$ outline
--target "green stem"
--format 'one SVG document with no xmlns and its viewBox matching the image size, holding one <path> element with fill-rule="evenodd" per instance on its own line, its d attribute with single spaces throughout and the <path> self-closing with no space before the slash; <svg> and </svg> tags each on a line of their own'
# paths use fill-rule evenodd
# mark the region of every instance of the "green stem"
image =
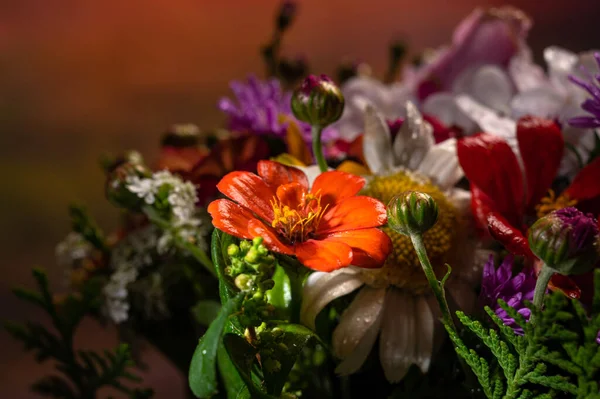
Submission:
<svg viewBox="0 0 600 399">
<path fill-rule="evenodd" d="M 321 140 L 322 126 L 313 125 L 311 130 L 312 134 L 312 139 L 313 151 L 314 157 L 319 167 L 321 172 L 327 172 L 328 168 L 323 152 Z"/>
<path fill-rule="evenodd" d="M 456 332 L 456 328 L 450 312 L 443 288 L 441 284 L 437 279 L 427 255 L 425 247 L 421 234 L 411 234 L 410 237 L 429 284 L 439 305 L 441 311 L 444 324 L 450 326 Z"/>
<path fill-rule="evenodd" d="M 291 298 L 290 307 L 290 322 L 297 323 L 300 321 L 300 313 L 302 297 L 302 292 L 305 280 L 308 274 L 308 269 L 297 262 L 280 262 L 280 264 L 284 269 L 289 279 L 290 283 Z"/>
<path fill-rule="evenodd" d="M 544 263 L 540 272 L 537 278 L 536 286 L 535 287 L 533 303 L 537 310 L 541 311 L 543 306 L 543 302 L 549 281 L 554 273 L 554 270 L 549 267 Z M 531 317 L 531 321 L 533 324 L 535 317 L 533 313 Z"/>
</svg>

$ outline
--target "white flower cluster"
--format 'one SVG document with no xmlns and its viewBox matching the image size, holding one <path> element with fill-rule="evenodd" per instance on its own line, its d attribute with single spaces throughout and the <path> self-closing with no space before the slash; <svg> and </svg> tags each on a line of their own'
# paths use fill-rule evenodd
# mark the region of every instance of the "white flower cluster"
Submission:
<svg viewBox="0 0 600 399">
<path fill-rule="evenodd" d="M 81 234 L 74 232 L 70 232 L 63 241 L 62 241 L 56 246 L 55 253 L 58 265 L 70 269 L 78 262 L 88 257 L 92 251 L 92 247 Z"/>
<path fill-rule="evenodd" d="M 157 247 L 158 239 L 161 233 L 157 227 L 153 226 L 148 226 L 131 233 L 116 245 L 111 255 L 110 268 L 114 271 L 104 289 L 104 294 L 106 299 L 105 308 L 107 314 L 113 321 L 118 324 L 127 320 L 130 306 L 128 300 L 128 291 L 127 286 L 136 280 L 140 270 L 152 264 L 153 260 L 152 253 Z"/>
</svg>

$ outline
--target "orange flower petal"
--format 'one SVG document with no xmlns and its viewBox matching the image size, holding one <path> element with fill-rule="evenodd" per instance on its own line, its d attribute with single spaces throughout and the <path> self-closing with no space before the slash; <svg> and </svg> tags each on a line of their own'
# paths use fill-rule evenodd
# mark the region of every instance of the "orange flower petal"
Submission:
<svg viewBox="0 0 600 399">
<path fill-rule="evenodd" d="M 369 228 L 381 226 L 387 222 L 386 208 L 384 204 L 374 198 L 363 196 L 349 197 L 328 210 L 324 215 L 319 225 L 317 232 L 318 235 L 342 231 Z"/>
<path fill-rule="evenodd" d="M 293 209 L 297 209 L 303 202 L 305 196 L 307 192 L 305 187 L 298 183 L 290 183 L 278 187 L 276 193 L 277 197 L 281 202 L 283 204 L 288 206 Z"/>
<path fill-rule="evenodd" d="M 352 263 L 353 256 L 351 247 L 345 243 L 325 240 L 311 240 L 300 243 L 295 246 L 295 254 L 300 262 L 307 267 L 319 271 L 328 272 L 348 266 Z"/>
<path fill-rule="evenodd" d="M 384 263 L 388 255 L 392 249 L 392 242 L 388 235 L 382 231 L 375 228 L 364 229 L 338 232 L 327 235 L 325 239 L 327 241 L 343 242 L 351 247 L 353 251 L 353 258 L 352 265 L 367 268 L 372 268 L 381 267 Z"/>
<path fill-rule="evenodd" d="M 315 180 L 311 189 L 311 192 L 316 194 L 318 192 L 321 196 L 321 203 L 324 207 L 327 203 L 331 206 L 347 198 L 354 196 L 361 190 L 365 183 L 364 178 L 349 173 L 338 171 L 329 171 L 320 174 Z"/>
<path fill-rule="evenodd" d="M 250 220 L 255 219 L 255 216 L 247 209 L 227 199 L 219 199 L 210 203 L 207 209 L 212 218 L 212 222 L 215 227 L 231 235 L 241 238 L 250 239 L 254 237 L 248 230 L 248 224 Z"/>
<path fill-rule="evenodd" d="M 277 187 L 281 185 L 292 183 L 298 183 L 305 187 L 308 191 L 308 180 L 304 172 L 299 169 L 273 161 L 262 160 L 258 162 L 257 169 L 258 175 L 262 177 L 266 183 L 272 186 Z"/>
<path fill-rule="evenodd" d="M 217 185 L 218 190 L 236 202 L 252 211 L 265 220 L 269 222 L 273 220 L 273 210 L 270 202 L 275 195 L 274 190 L 262 179 L 253 173 L 240 171 L 236 171 L 226 174 Z"/>
<path fill-rule="evenodd" d="M 263 238 L 263 244 L 270 250 L 280 253 L 288 255 L 292 255 L 294 253 L 292 247 L 281 242 L 277 234 L 273 229 L 266 225 L 261 221 L 257 219 L 249 220 L 248 226 L 248 230 L 250 235 L 254 238 L 259 236 Z"/>
</svg>

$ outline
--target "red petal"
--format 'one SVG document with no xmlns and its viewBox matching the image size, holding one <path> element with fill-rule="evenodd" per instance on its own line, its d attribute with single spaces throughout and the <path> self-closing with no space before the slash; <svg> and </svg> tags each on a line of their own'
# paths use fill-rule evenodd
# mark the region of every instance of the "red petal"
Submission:
<svg viewBox="0 0 600 399">
<path fill-rule="evenodd" d="M 532 259 L 536 259 L 529 246 L 527 238 L 523 235 L 521 231 L 513 226 L 501 215 L 495 212 L 493 212 L 488 215 L 488 225 L 489 231 L 492 237 L 504 245 L 507 250 L 515 255 L 522 256 Z"/>
<path fill-rule="evenodd" d="M 488 216 L 494 209 L 493 201 L 475 185 L 471 183 L 471 207 L 475 222 L 477 232 L 482 236 L 489 236 L 488 223 Z"/>
<path fill-rule="evenodd" d="M 496 209 L 514 223 L 520 222 L 524 209 L 524 187 L 522 173 L 515 155 L 509 145 L 502 139 L 486 133 L 482 133 L 464 138 L 458 141 L 457 150 L 460 164 L 470 182 L 474 184 L 493 200 Z"/>
<path fill-rule="evenodd" d="M 219 191 L 241 205 L 249 209 L 265 220 L 269 222 L 273 220 L 273 210 L 270 202 L 275 195 L 274 190 L 262 179 L 253 173 L 241 171 L 236 171 L 228 174 L 221 179 L 217 186 Z"/>
<path fill-rule="evenodd" d="M 315 180 L 311 189 L 311 193 L 319 193 L 321 196 L 321 203 L 323 206 L 327 205 L 331 206 L 347 198 L 354 196 L 361 190 L 365 183 L 365 179 L 357 175 L 339 171 L 329 171 L 320 174 Z"/>
<path fill-rule="evenodd" d="M 386 223 L 387 219 L 386 208 L 384 204 L 374 198 L 363 196 L 357 196 L 348 198 L 339 203 L 325 213 L 318 227 L 317 232 L 318 235 L 350 230 L 377 227 Z"/>
<path fill-rule="evenodd" d="M 578 201 L 595 199 L 595 198 L 600 197 L 600 157 L 594 160 L 578 172 L 573 181 L 566 191 L 570 198 L 578 200 Z"/>
<path fill-rule="evenodd" d="M 285 184 L 278 187 L 276 193 L 277 197 L 281 202 L 283 204 L 288 206 L 293 209 L 297 209 L 304 202 L 304 198 L 307 192 L 305 187 L 298 183 L 291 183 L 289 184 Z"/>
<path fill-rule="evenodd" d="M 329 241 L 342 242 L 352 247 L 353 255 L 352 265 L 360 267 L 369 268 L 382 267 L 388 255 L 392 249 L 392 242 L 388 235 L 382 231 L 374 228 L 339 232 L 328 234 L 325 240 Z"/>
<path fill-rule="evenodd" d="M 262 177 L 266 183 L 274 187 L 277 187 L 284 184 L 294 183 L 298 183 L 305 187 L 308 191 L 308 180 L 305 173 L 299 169 L 292 167 L 273 161 L 261 160 L 257 165 L 257 169 L 258 175 Z"/>
<path fill-rule="evenodd" d="M 291 247 L 283 243 L 279 238 L 277 234 L 273 229 L 266 225 L 261 221 L 257 219 L 249 220 L 248 226 L 248 230 L 252 238 L 260 236 L 264 239 L 263 244 L 270 250 L 283 254 L 292 255 L 293 251 Z"/>
<path fill-rule="evenodd" d="M 522 160 L 524 164 L 527 186 L 527 192 L 526 203 L 528 209 L 533 209 L 547 193 L 558 171 L 563 154 L 564 142 L 560 129 L 554 121 L 531 116 L 527 116 L 519 119 L 517 126 L 517 137 Z"/>
<path fill-rule="evenodd" d="M 549 285 L 549 288 L 553 289 L 557 289 L 570 298 L 575 299 L 580 298 L 581 294 L 581 290 L 574 281 L 570 278 L 561 274 L 555 273 L 551 278 Z"/>
<path fill-rule="evenodd" d="M 300 262 L 307 267 L 319 271 L 328 272 L 345 267 L 349 266 L 353 259 L 353 255 L 351 247 L 345 243 L 325 240 L 311 240 L 297 244 L 295 248 L 295 254 Z"/>
<path fill-rule="evenodd" d="M 255 219 L 255 216 L 247 209 L 227 199 L 220 199 L 210 203 L 207 209 L 212 218 L 212 222 L 215 227 L 231 235 L 241 238 L 250 239 L 254 237 L 248 230 L 248 224 L 250 220 Z"/>
</svg>

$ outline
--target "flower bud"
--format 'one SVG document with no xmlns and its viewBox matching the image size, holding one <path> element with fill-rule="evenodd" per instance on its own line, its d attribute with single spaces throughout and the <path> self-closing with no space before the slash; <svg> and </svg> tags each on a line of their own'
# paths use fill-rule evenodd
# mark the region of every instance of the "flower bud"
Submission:
<svg viewBox="0 0 600 399">
<path fill-rule="evenodd" d="M 134 177 L 146 178 L 151 176 L 151 171 L 146 168 L 142 163 L 124 162 L 117 166 L 108 174 L 105 189 L 107 199 L 116 205 L 124 208 L 134 210 L 138 208 L 142 200 L 137 194 L 130 191 L 127 187 L 131 178 Z"/>
<path fill-rule="evenodd" d="M 281 6 L 278 14 L 276 23 L 278 31 L 283 31 L 287 29 L 292 23 L 297 11 L 297 2 L 290 0 L 284 0 Z"/>
<path fill-rule="evenodd" d="M 164 135 L 161 141 L 161 145 L 164 146 L 181 148 L 194 147 L 200 143 L 200 130 L 195 124 L 175 124 L 170 127 Z"/>
<path fill-rule="evenodd" d="M 436 202 L 430 195 L 419 192 L 408 191 L 398 195 L 391 199 L 388 205 L 388 226 L 404 235 L 421 234 L 427 231 L 436 223 L 438 216 L 438 207 Z"/>
<path fill-rule="evenodd" d="M 295 90 L 292 96 L 291 102 L 291 106 L 294 116 L 299 120 L 310 124 L 316 126 L 324 127 L 331 124 L 336 121 L 341 117 L 344 107 L 344 97 L 340 90 L 330 78 L 325 75 L 318 77 L 314 75 L 309 75 L 303 82 L 300 87 Z"/>
<path fill-rule="evenodd" d="M 247 291 L 252 287 L 253 283 L 253 278 L 248 275 L 243 273 L 236 276 L 236 277 L 234 281 L 235 286 L 242 291 Z"/>
<path fill-rule="evenodd" d="M 533 253 L 543 261 L 550 268 L 563 275 L 576 275 L 590 271 L 600 259 L 600 255 L 598 251 L 598 241 L 599 233 L 598 224 L 591 214 L 587 215 L 572 207 L 568 207 L 553 212 L 541 218 L 531 226 L 528 238 L 530 247 Z"/>
</svg>

